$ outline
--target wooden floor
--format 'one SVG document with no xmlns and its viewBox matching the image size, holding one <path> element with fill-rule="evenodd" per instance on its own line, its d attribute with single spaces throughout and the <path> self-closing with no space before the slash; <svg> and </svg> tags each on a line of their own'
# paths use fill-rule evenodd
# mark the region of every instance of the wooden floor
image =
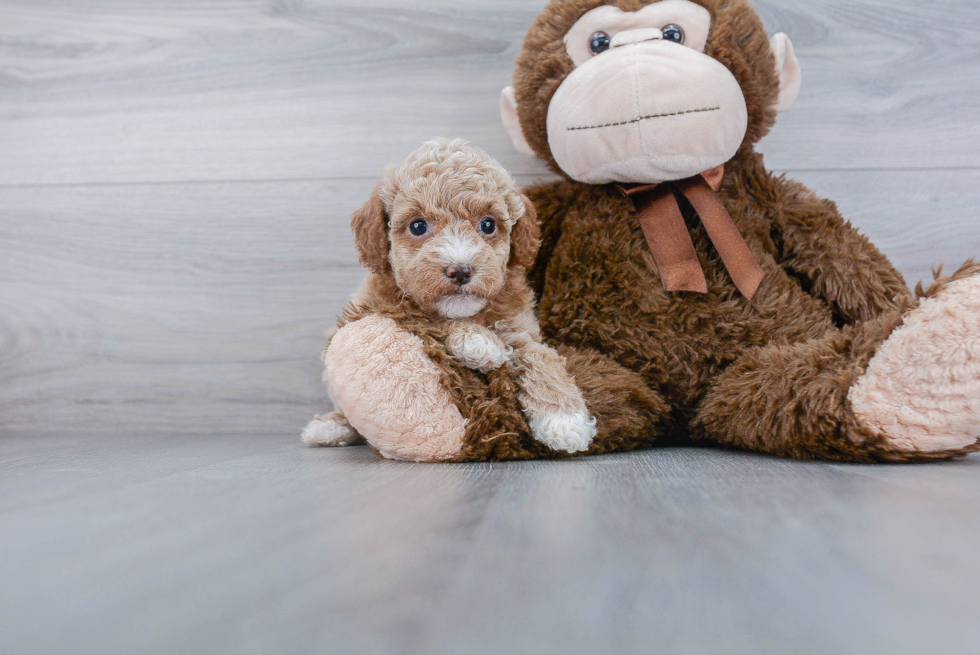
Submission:
<svg viewBox="0 0 980 655">
<path fill-rule="evenodd" d="M 318 359 L 323 333 L 361 277 L 349 234 L 348 215 L 365 200 L 382 167 L 433 136 L 462 136 L 487 149 L 526 182 L 549 176 L 539 162 L 515 153 L 497 119 L 498 90 L 507 84 L 521 38 L 545 0 L 0 0 L 0 653 L 693 653 L 980 653 L 976 600 L 980 589 L 980 459 L 916 467 L 805 464 L 709 450 L 665 450 L 558 463 L 458 466 L 413 466 L 380 461 L 365 448 L 315 451 L 299 447 L 297 432 L 310 416 L 327 408 Z M 846 216 L 875 241 L 914 284 L 936 264 L 952 266 L 980 253 L 980 9 L 975 0 L 770 0 L 755 2 L 769 29 L 791 35 L 805 71 L 801 99 L 761 144 L 767 163 L 836 200 Z"/>
<path fill-rule="evenodd" d="M 3 653 L 320 653 L 339 654 L 588 653 L 911 655 L 978 653 L 980 623 L 977 619 L 980 459 L 920 466 L 856 466 L 795 462 L 712 450 L 668 449 L 571 461 L 472 465 L 410 465 L 380 460 L 366 447 L 331 450 L 302 449 L 278 435 L 216 437 L 115 435 L 82 439 L 68 435 L 0 441 L 5 473 L 0 480 L 0 645 Z"/>
</svg>

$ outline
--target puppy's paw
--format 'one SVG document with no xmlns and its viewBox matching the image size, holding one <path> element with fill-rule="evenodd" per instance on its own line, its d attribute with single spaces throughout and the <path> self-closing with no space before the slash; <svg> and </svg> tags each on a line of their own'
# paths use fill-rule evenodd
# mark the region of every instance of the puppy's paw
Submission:
<svg viewBox="0 0 980 655">
<path fill-rule="evenodd" d="M 363 439 L 346 421 L 338 420 L 332 415 L 314 418 L 303 431 L 301 437 L 305 445 L 312 447 L 341 447 L 363 443 Z"/>
<path fill-rule="evenodd" d="M 596 425 L 596 419 L 584 411 L 568 412 L 550 411 L 538 413 L 530 419 L 529 424 L 534 438 L 554 450 L 570 453 L 582 452 L 588 450 L 597 432 Z"/>
<path fill-rule="evenodd" d="M 446 344 L 450 353 L 462 361 L 466 367 L 484 373 L 496 370 L 508 362 L 513 354 L 513 349 L 505 344 L 492 333 L 480 331 L 472 331 L 473 332 L 460 333 L 450 336 Z"/>
</svg>

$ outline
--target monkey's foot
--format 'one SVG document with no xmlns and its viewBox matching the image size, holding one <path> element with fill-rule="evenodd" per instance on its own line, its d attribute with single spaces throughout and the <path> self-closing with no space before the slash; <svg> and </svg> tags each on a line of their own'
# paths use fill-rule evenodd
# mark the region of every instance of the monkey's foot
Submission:
<svg viewBox="0 0 980 655">
<path fill-rule="evenodd" d="M 926 298 L 885 341 L 849 393 L 849 399 L 854 413 L 863 424 L 898 452 L 954 456 L 980 450 L 980 305 L 980 274 L 947 283 L 935 297 Z"/>
<path fill-rule="evenodd" d="M 302 432 L 302 440 L 308 447 L 341 447 L 361 444 L 366 442 L 338 411 L 328 415 L 315 417 Z"/>
<path fill-rule="evenodd" d="M 441 384 L 440 371 L 427 354 L 421 338 L 400 328 L 391 318 L 370 316 L 344 326 L 334 336 L 326 353 L 327 379 L 338 407 L 353 427 L 385 458 L 411 461 L 446 461 L 458 456 L 462 449 L 466 421 Z"/>
</svg>

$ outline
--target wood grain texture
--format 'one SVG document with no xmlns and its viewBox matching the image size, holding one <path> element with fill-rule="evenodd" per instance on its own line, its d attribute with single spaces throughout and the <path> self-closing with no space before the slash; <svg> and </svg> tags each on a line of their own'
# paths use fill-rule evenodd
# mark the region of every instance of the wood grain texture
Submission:
<svg viewBox="0 0 980 655">
<path fill-rule="evenodd" d="M 362 277 L 345 216 L 371 192 L 372 180 L 354 182 L 83 187 L 1 190 L 8 219 L 0 227 L 0 346 L 3 360 L 0 423 L 6 429 L 58 430 L 115 425 L 146 429 L 183 425 L 196 432 L 265 430 L 276 424 L 296 427 L 323 396 L 317 357 L 326 331 Z"/>
<path fill-rule="evenodd" d="M 323 334 L 362 278 L 348 226 L 348 215 L 368 197 L 375 179 L 354 179 L 335 182 L 217 183 L 0 189 L 0 432 L 45 432 L 118 430 L 213 433 L 296 432 L 312 414 L 326 409 L 319 360 Z M 980 253 L 980 171 L 924 172 L 809 172 L 798 176 L 825 196 L 838 198 L 843 211 L 895 261 L 911 284 L 927 275 L 934 264 L 952 267 Z"/>
<path fill-rule="evenodd" d="M 980 649 L 975 600 L 980 577 L 976 546 L 980 531 L 980 458 L 923 466 L 855 466 L 795 462 L 714 450 L 670 449 L 569 461 L 471 465 L 412 465 L 379 460 L 366 447 L 311 450 L 276 436 L 198 438 L 185 435 L 134 436 L 115 433 L 86 439 L 61 436 L 0 440 L 0 624 L 0 645 L 6 654 L 300 653 L 457 655 L 465 653 L 744 655 L 955 655 Z"/>
<path fill-rule="evenodd" d="M 157 0 L 135 3 L 124 0 L 1 0 L 0 9 L 0 147 L 0 185 L 335 178 L 371 176 L 394 157 L 437 135 L 465 137 L 479 143 L 516 173 L 542 173 L 541 163 L 515 153 L 500 125 L 497 108 L 500 89 L 507 84 L 524 33 L 544 1 L 491 0 L 402 2 L 397 0 L 272 0 Z M 955 168 L 980 166 L 980 126 L 974 117 L 980 98 L 980 4 L 966 0 L 935 0 L 925 9 L 917 0 L 769 0 L 756 3 L 770 30 L 790 33 L 804 67 L 804 88 L 796 109 L 784 115 L 763 149 L 778 169 Z"/>
</svg>

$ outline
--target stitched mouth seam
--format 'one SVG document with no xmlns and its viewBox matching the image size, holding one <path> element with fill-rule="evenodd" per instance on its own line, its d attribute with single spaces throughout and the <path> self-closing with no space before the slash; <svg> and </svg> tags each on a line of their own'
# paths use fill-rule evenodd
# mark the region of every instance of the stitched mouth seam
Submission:
<svg viewBox="0 0 980 655">
<path fill-rule="evenodd" d="M 646 120 L 664 117 L 668 117 L 689 114 L 716 111 L 720 110 L 720 107 L 712 107 L 710 108 L 705 108 L 675 112 L 642 116 L 631 120 L 590 126 L 573 127 L 567 128 L 567 131 L 572 131 L 596 129 L 633 124 Z"/>
<path fill-rule="evenodd" d="M 652 41 L 657 41 L 662 40 L 662 37 L 653 37 L 645 40 L 627 43 L 624 43 L 617 45 L 611 47 L 615 48 L 619 48 L 628 46 L 632 45 L 636 45 L 640 43 L 644 43 Z"/>
</svg>

